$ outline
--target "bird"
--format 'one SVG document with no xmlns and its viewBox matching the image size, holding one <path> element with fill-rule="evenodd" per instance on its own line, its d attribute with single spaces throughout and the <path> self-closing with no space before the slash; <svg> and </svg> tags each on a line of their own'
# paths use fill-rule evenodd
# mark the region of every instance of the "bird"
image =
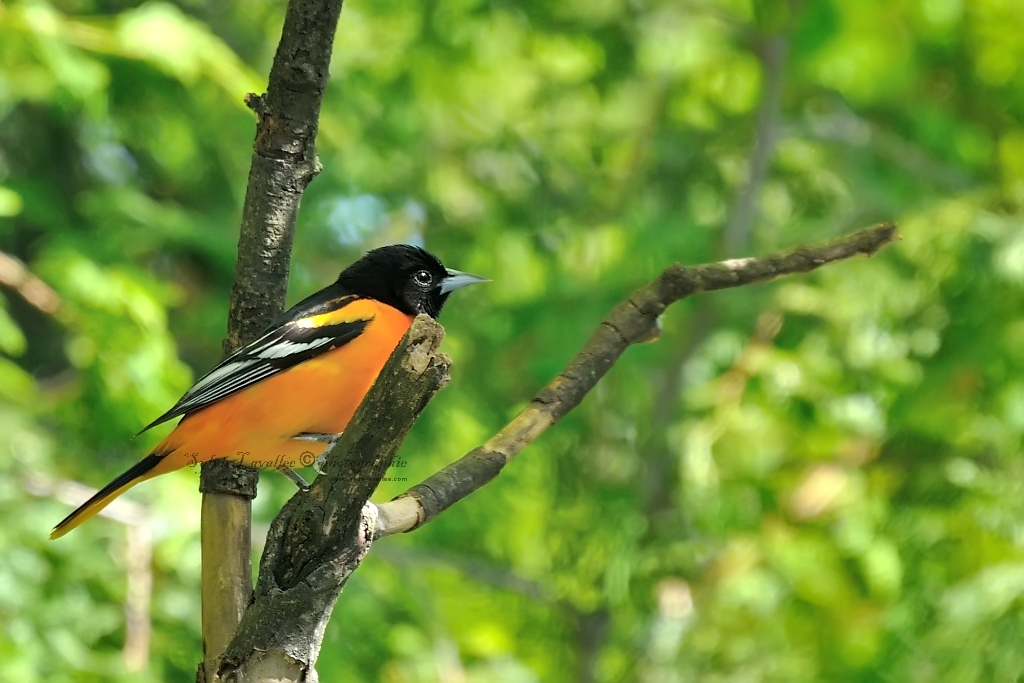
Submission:
<svg viewBox="0 0 1024 683">
<path fill-rule="evenodd" d="M 371 250 L 342 271 L 335 282 L 297 303 L 271 323 L 258 337 L 227 357 L 202 377 L 169 409 L 140 432 L 182 416 L 175 429 L 141 460 L 113 480 L 53 528 L 51 539 L 59 538 L 97 514 L 114 499 L 139 482 L 188 466 L 220 458 L 254 466 L 285 468 L 310 465 L 346 427 L 357 408 L 418 313 L 437 318 L 452 291 L 489 280 L 445 267 L 437 257 L 415 245 L 390 245 Z"/>
</svg>

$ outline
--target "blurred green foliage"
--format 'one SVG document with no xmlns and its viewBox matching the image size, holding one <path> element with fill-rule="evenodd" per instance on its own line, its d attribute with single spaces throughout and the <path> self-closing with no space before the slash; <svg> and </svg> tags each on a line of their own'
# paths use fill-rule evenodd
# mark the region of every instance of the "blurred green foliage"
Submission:
<svg viewBox="0 0 1024 683">
<path fill-rule="evenodd" d="M 404 463 L 376 495 L 384 501 L 487 438 L 566 362 L 609 308 L 672 261 L 698 262 L 775 250 L 896 217 L 905 239 L 882 254 L 782 282 L 685 301 L 666 314 L 661 341 L 632 349 L 577 411 L 524 452 L 497 481 L 413 535 L 382 540 L 348 585 L 328 630 L 318 668 L 324 681 L 1016 681 L 1024 671 L 1024 456 L 1024 230 L 1024 6 L 1012 0 L 807 0 L 795 8 L 780 0 L 531 0 L 516 4 L 453 0 L 350 0 L 343 11 L 318 143 L 324 170 L 306 194 L 296 242 L 291 301 L 324 285 L 364 249 L 391 241 L 421 241 L 454 267 L 491 276 L 493 284 L 456 296 L 443 316 L 455 380 L 433 403 L 401 452 Z M 0 301 L 0 680 L 192 680 L 200 656 L 198 502 L 194 470 L 163 477 L 128 494 L 149 507 L 154 541 L 151 653 L 144 674 L 124 666 L 125 528 L 101 518 L 53 544 L 46 533 L 69 509 L 55 500 L 31 495 L 33 475 L 101 485 L 144 453 L 161 434 L 131 437 L 218 359 L 254 125 L 241 96 L 262 89 L 280 30 L 284 2 L 32 0 L 0 3 L 0 245 L 57 292 L 60 308 L 46 314 L 9 286 Z M 747 183 L 759 110 L 779 131 L 766 180 L 754 188 L 758 219 L 741 230 L 744 254 L 722 253 L 722 234 Z M 786 45 L 781 110 L 761 107 L 769 83 L 762 47 L 775 35 Z M 291 492 L 285 479 L 266 473 L 254 509 L 261 530 Z"/>
</svg>

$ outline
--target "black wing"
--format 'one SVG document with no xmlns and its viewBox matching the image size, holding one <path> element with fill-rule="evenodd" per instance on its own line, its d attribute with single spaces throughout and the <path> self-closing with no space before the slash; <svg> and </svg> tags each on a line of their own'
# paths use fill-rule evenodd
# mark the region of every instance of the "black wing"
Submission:
<svg viewBox="0 0 1024 683">
<path fill-rule="evenodd" d="M 372 318 L 345 318 L 343 308 L 360 297 L 353 295 L 332 295 L 327 289 L 301 302 L 279 318 L 264 334 L 225 359 L 195 383 L 172 408 L 144 428 L 139 433 L 177 417 L 198 411 L 222 399 L 292 367 L 297 364 L 344 345 L 360 335 Z"/>
</svg>

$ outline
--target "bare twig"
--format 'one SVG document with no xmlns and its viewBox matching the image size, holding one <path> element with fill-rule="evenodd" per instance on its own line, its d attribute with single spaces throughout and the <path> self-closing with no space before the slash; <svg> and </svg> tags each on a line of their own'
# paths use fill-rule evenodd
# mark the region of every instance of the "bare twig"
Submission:
<svg viewBox="0 0 1024 683">
<path fill-rule="evenodd" d="M 529 405 L 496 435 L 485 443 L 388 503 L 378 506 L 377 535 L 382 536 L 412 530 L 426 523 L 452 505 L 492 480 L 515 455 L 577 405 L 631 344 L 648 339 L 657 328 L 657 319 L 669 305 L 692 294 L 764 282 L 783 275 L 804 272 L 860 254 L 870 255 L 899 237 L 894 223 L 884 223 L 848 236 L 765 257 L 734 259 L 713 264 L 686 267 L 675 263 L 652 282 L 634 293 L 609 314 L 577 355 L 563 371 L 536 395 Z"/>
</svg>

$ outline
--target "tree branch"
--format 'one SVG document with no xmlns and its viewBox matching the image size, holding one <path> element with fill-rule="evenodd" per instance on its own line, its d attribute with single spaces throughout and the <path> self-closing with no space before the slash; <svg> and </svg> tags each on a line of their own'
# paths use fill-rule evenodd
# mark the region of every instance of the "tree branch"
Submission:
<svg viewBox="0 0 1024 683">
<path fill-rule="evenodd" d="M 420 315 L 399 344 L 340 439 L 328 455 L 326 468 L 308 491 L 299 491 L 284 507 L 269 529 L 254 597 L 218 667 L 218 681 L 316 681 L 315 665 L 328 619 L 349 575 L 359 566 L 371 544 L 376 523 L 376 508 L 367 502 L 392 462 L 393 456 L 429 400 L 448 382 L 449 358 L 436 352 L 443 337 L 443 328 L 429 317 Z"/>
<path fill-rule="evenodd" d="M 225 355 L 255 338 L 284 308 L 295 225 L 302 194 L 321 168 L 315 150 L 319 114 L 328 78 L 333 42 L 342 4 L 341 0 L 292 0 L 288 3 L 281 37 L 264 96 L 249 94 L 245 102 L 259 115 L 241 225 L 234 283 L 231 294 Z M 200 488 L 203 493 L 202 514 L 203 590 L 202 605 L 204 659 L 196 678 L 209 681 L 212 667 L 230 640 L 251 597 L 251 500 L 256 494 L 257 470 L 223 461 L 214 461 L 203 465 Z"/>
<path fill-rule="evenodd" d="M 871 255 L 898 238 L 895 223 L 883 223 L 845 237 L 797 248 L 791 251 L 764 257 L 727 260 L 719 263 L 694 266 L 672 265 L 647 286 L 636 291 L 605 318 L 582 349 L 563 371 L 537 394 L 528 406 L 497 434 L 488 441 L 393 500 L 378 507 L 376 536 L 385 536 L 418 528 L 493 479 L 516 454 L 577 405 L 631 344 L 646 341 L 657 334 L 658 318 L 670 304 L 694 294 L 767 281 L 783 275 L 810 271 L 822 266 L 860 254 Z"/>
<path fill-rule="evenodd" d="M 762 258 L 737 259 L 709 265 L 686 267 L 676 264 L 617 306 L 601 324 L 575 359 L 497 436 L 394 500 L 378 507 L 367 502 L 415 420 L 448 378 L 449 359 L 436 353 L 444 331 L 433 319 L 420 315 L 391 357 L 336 446 L 331 449 L 324 472 L 309 490 L 297 493 L 274 520 L 268 534 L 255 594 L 215 671 L 217 681 L 317 681 L 314 667 L 331 612 L 349 576 L 361 564 L 374 538 L 416 528 L 491 480 L 520 451 L 581 401 L 630 345 L 657 336 L 658 317 L 674 302 L 698 292 L 740 286 L 812 269 L 859 254 L 871 254 L 897 238 L 895 224 L 887 223 L 841 238 Z"/>
</svg>

